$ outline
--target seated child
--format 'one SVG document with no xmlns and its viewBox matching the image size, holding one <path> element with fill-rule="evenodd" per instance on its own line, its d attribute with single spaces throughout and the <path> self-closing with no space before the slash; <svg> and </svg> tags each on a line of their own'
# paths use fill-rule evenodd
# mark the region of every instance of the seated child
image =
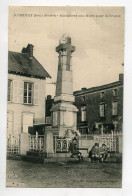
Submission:
<svg viewBox="0 0 132 196">
<path fill-rule="evenodd" d="M 71 156 L 73 159 L 75 154 L 79 159 L 79 161 L 83 161 L 83 157 L 81 152 L 79 152 L 77 143 L 77 139 L 75 137 L 70 144 L 69 149 L 69 150 L 71 153 L 72 155 Z"/>
<path fill-rule="evenodd" d="M 101 159 L 100 158 L 99 154 L 100 156 L 99 151 L 99 144 L 97 143 L 96 142 L 92 148 L 89 153 L 89 157 L 91 160 L 91 162 Z"/>
<path fill-rule="evenodd" d="M 101 144 L 103 145 L 99 148 L 99 153 L 101 158 L 101 162 L 106 161 L 107 161 L 108 154 L 108 150 L 106 145 L 105 144 Z"/>
</svg>

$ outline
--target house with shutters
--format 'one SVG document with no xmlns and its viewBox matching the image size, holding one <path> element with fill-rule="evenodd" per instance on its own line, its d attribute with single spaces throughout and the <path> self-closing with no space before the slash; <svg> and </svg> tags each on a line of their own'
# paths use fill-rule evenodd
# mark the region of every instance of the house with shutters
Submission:
<svg viewBox="0 0 132 196">
<path fill-rule="evenodd" d="M 44 124 L 45 122 L 45 98 L 46 78 L 50 78 L 50 76 L 46 70 L 44 68 L 33 55 L 33 47 L 35 47 L 31 44 L 28 44 L 26 48 L 23 48 L 21 53 L 9 51 L 8 56 L 8 95 L 7 100 L 8 98 L 7 117 L 7 134 L 18 134 L 22 132 L 27 132 L 29 131 L 29 127 L 33 127 L 33 125 L 40 124 Z"/>
</svg>

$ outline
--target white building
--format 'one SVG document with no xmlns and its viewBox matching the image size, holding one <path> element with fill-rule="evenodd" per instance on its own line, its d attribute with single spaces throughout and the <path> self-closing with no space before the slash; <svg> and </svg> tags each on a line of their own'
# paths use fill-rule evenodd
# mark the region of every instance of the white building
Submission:
<svg viewBox="0 0 132 196">
<path fill-rule="evenodd" d="M 33 55 L 33 45 L 29 44 L 28 43 L 27 47 L 22 49 L 22 53 L 15 52 L 9 51 L 8 58 L 8 100 L 7 123 L 7 133 L 10 134 L 18 134 L 22 132 L 28 132 L 28 127 L 30 126 L 31 127 L 35 124 L 41 124 L 45 123 L 45 94 L 46 78 L 50 76 L 44 68 L 36 59 Z"/>
</svg>

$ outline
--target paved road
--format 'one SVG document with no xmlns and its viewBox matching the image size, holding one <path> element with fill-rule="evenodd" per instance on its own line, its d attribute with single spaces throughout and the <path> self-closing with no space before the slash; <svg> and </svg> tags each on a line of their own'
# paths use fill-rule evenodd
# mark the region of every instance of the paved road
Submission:
<svg viewBox="0 0 132 196">
<path fill-rule="evenodd" d="M 96 163 L 84 162 L 80 163 L 76 162 L 62 163 L 39 164 L 35 164 L 13 160 L 7 160 L 7 186 L 10 187 L 26 187 L 33 188 L 31 187 L 42 188 L 92 188 L 99 187 L 101 188 L 106 187 L 104 188 L 113 187 L 121 187 L 121 185 L 122 165 L 118 163 Z"/>
</svg>

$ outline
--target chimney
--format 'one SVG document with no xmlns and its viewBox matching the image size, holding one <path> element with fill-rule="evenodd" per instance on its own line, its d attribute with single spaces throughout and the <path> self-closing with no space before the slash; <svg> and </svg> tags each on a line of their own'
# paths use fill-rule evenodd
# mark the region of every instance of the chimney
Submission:
<svg viewBox="0 0 132 196">
<path fill-rule="evenodd" d="M 47 95 L 47 100 L 51 100 L 52 96 L 51 95 Z"/>
<path fill-rule="evenodd" d="M 124 75 L 125 74 L 119 74 L 119 81 L 123 81 Z"/>
<path fill-rule="evenodd" d="M 31 44 L 28 44 L 27 47 L 22 49 L 22 53 L 27 53 L 29 56 L 31 60 L 33 57 L 33 47 L 35 47 Z"/>
<path fill-rule="evenodd" d="M 82 91 L 87 89 L 88 88 L 84 87 L 80 89 L 82 90 Z"/>
</svg>

